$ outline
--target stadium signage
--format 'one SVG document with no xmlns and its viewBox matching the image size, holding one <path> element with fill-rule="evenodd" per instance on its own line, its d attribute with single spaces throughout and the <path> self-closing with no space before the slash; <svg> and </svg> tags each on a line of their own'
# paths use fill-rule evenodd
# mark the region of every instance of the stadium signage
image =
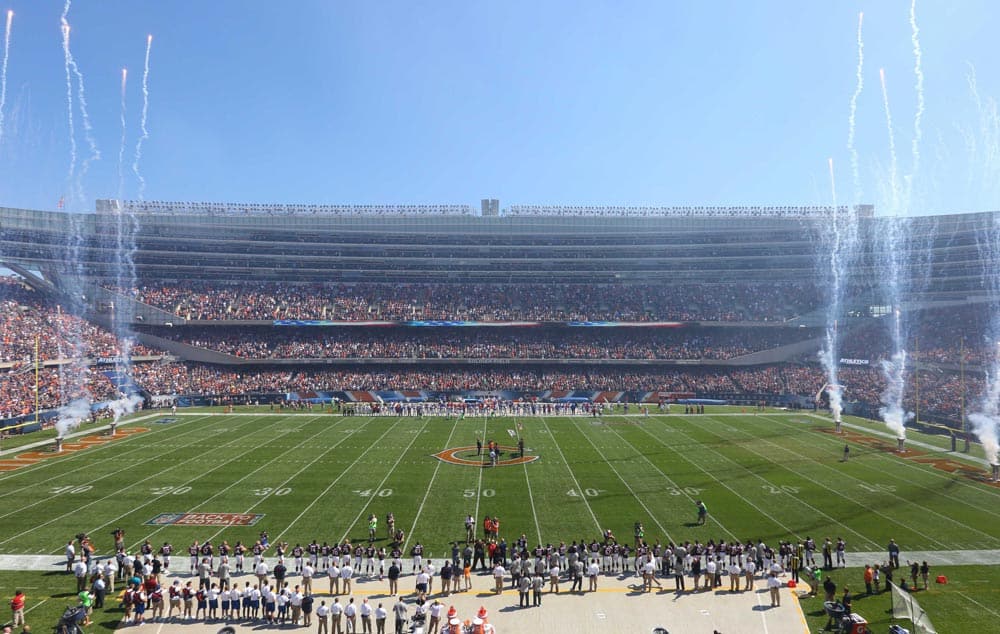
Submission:
<svg viewBox="0 0 1000 634">
<path fill-rule="evenodd" d="M 839 362 L 842 365 L 848 365 L 865 366 L 870 365 L 870 360 L 866 359 L 841 358 Z"/>
<path fill-rule="evenodd" d="M 171 525 L 210 526 L 252 526 L 265 516 L 262 514 L 239 513 L 162 513 L 146 521 L 145 525 L 156 525 L 160 526 Z"/>
</svg>

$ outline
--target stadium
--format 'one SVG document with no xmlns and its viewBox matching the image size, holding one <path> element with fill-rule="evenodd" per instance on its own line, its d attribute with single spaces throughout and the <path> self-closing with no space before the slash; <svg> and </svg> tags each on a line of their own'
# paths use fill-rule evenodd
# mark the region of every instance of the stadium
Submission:
<svg viewBox="0 0 1000 634">
<path fill-rule="evenodd" d="M 406 528 L 402 551 L 422 541 L 429 557 L 447 557 L 463 517 L 486 514 L 503 518 L 509 544 L 584 543 L 612 533 L 626 544 L 636 523 L 659 542 L 800 542 L 845 536 L 854 556 L 836 584 L 859 585 L 861 563 L 880 564 L 891 538 L 915 553 L 937 553 L 934 572 L 994 579 L 996 566 L 954 567 L 957 553 L 981 553 L 998 548 L 990 467 L 967 418 L 986 389 L 995 346 L 990 340 L 997 268 L 982 243 L 999 217 L 992 212 L 906 218 L 898 296 L 888 295 L 884 236 L 894 228 L 871 207 L 586 207 L 471 205 L 278 205 L 99 200 L 93 213 L 0 208 L 0 266 L 10 271 L 0 288 L 4 309 L 0 414 L 5 431 L 0 478 L 49 504 L 66 504 L 67 513 L 42 522 L 22 513 L 4 515 L 1 555 L 54 554 L 77 532 L 101 536 L 117 525 L 131 537 L 157 534 L 181 553 L 191 541 L 222 538 L 205 516 L 228 513 L 222 537 L 252 545 L 264 525 L 275 542 L 362 541 L 370 519 L 393 513 Z M 833 328 L 839 335 L 839 384 L 848 428 L 832 427 L 829 379 L 818 357 L 830 329 L 830 229 L 848 215 L 858 227 Z M 879 422 L 893 346 L 891 320 L 905 319 L 907 447 Z M 939 625 L 993 621 L 975 607 L 981 588 L 965 584 L 958 593 L 919 598 Z M 102 462 L 109 473 L 130 472 L 135 484 L 114 495 L 76 473 Z M 79 428 L 95 445 L 73 443 L 59 424 L 69 404 L 85 398 L 89 419 Z M 115 405 L 129 394 L 143 402 L 119 423 L 137 432 L 107 443 L 97 432 L 122 415 Z M 30 457 L 17 447 L 58 435 L 71 452 Z M 819 599 L 802 597 L 803 627 L 812 632 L 827 619 Z M 695 536 L 694 502 L 709 500 L 713 533 Z M 859 603 L 873 623 L 884 623 L 883 594 Z M 494 472 L 480 450 L 486 441 L 498 448 Z M 321 499 L 339 512 L 324 514 L 315 505 Z"/>
</svg>

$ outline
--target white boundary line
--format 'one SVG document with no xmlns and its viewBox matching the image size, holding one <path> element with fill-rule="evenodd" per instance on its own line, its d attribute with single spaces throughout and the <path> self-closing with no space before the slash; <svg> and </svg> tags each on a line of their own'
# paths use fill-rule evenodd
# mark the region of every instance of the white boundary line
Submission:
<svg viewBox="0 0 1000 634">
<path fill-rule="evenodd" d="M 574 420 L 573 424 L 575 429 L 579 431 L 581 436 L 585 437 L 601 458 L 625 486 L 634 499 L 638 502 L 666 537 L 669 542 L 673 541 L 667 529 L 662 525 L 657 517 L 648 507 L 643 500 L 641 496 L 634 491 L 631 486 L 621 475 L 610 460 L 606 456 L 602 450 L 597 446 L 587 433 L 582 430 Z M 579 492 L 581 496 L 587 495 L 581 488 Z"/>
<path fill-rule="evenodd" d="M 890 491 L 884 491 L 883 493 L 896 499 L 921 509 L 925 511 L 957 525 L 969 531 L 981 534 L 997 543 L 997 537 L 975 528 L 937 511 L 922 505 L 918 501 L 906 499 Z M 865 480 L 849 474 L 841 472 L 826 464 L 815 460 L 812 464 L 817 464 L 826 470 L 836 473 L 842 477 L 846 476 L 852 480 L 860 483 L 867 484 Z M 758 438 L 763 442 L 788 453 L 794 453 L 792 450 L 771 442 L 763 438 Z M 944 543 L 929 537 L 921 532 L 916 531 L 923 536 L 944 546 Z M 809 446 L 796 439 L 794 439 L 797 444 L 804 446 Z M 933 493 L 938 494 L 939 493 L 921 486 L 920 488 L 925 489 Z M 808 476 L 807 479 L 817 484 L 820 484 Z"/>
<path fill-rule="evenodd" d="M 335 484 L 341 480 L 361 459 L 365 455 L 372 449 L 391 431 L 397 427 L 400 421 L 399 421 L 386 429 L 379 438 L 369 444 L 357 457 L 351 464 L 344 468 L 338 476 L 317 496 L 292 521 L 292 522 L 276 535 L 273 541 L 277 543 L 280 537 L 286 533 L 318 502 L 332 489 Z"/>
<path fill-rule="evenodd" d="M 587 498 L 562 450 L 548 426 L 548 422 L 543 419 L 542 422 L 550 439 L 557 450 L 563 463 L 564 463 L 575 485 L 576 489 L 580 492 L 580 496 L 583 501 L 599 532 L 603 533 L 603 528 L 597 518 Z"/>
<path fill-rule="evenodd" d="M 397 468 L 399 463 L 426 428 L 430 421 L 429 416 L 421 428 L 420 432 L 414 434 L 411 440 L 399 455 L 392 467 L 387 472 L 375 489 L 381 489 L 385 483 Z M 349 526 L 340 540 L 341 544 L 348 537 L 355 524 L 359 521 L 375 496 L 369 496 L 354 520 Z"/>
<path fill-rule="evenodd" d="M 972 603 L 978 606 L 982 609 L 997 617 L 1000 617 L 1000 613 L 997 612 L 985 606 L 981 603 L 973 599 L 964 593 L 960 591 L 956 593 Z"/>
<path fill-rule="evenodd" d="M 76 513 L 82 509 L 120 495 L 122 491 L 130 489 L 139 484 L 160 477 L 165 473 L 199 459 L 199 456 L 175 464 L 160 472 L 155 473 L 147 477 L 132 483 L 123 489 L 117 489 L 108 495 L 73 509 L 69 512 L 54 518 L 30 530 L 35 530 Z M 92 533 L 115 522 L 137 510 L 157 501 L 169 493 L 165 493 L 153 497 L 142 505 L 131 508 L 125 513 L 107 522 L 85 532 Z M 197 476 L 180 485 L 184 486 L 213 471 L 239 458 L 238 455 L 228 461 L 221 463 L 216 467 Z M 237 437 L 232 441 L 220 446 L 223 447 L 241 441 L 243 437 Z M 1 545 L 19 536 L 19 535 L 0 541 Z M 227 433 L 232 430 L 228 430 L 220 433 Z M 185 445 L 184 449 L 192 445 Z"/>
</svg>

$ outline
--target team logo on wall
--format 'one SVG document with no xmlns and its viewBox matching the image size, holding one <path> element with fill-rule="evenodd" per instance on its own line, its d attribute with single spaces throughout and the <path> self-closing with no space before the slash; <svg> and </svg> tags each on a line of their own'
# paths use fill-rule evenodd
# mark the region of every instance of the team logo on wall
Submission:
<svg viewBox="0 0 1000 634">
<path fill-rule="evenodd" d="M 489 450 L 484 446 L 480 455 L 477 455 L 477 446 L 463 446 L 444 450 L 432 455 L 437 459 L 450 464 L 478 467 L 490 467 L 490 462 Z M 536 455 L 521 455 L 517 446 L 502 446 L 498 447 L 498 455 L 496 466 L 522 465 L 536 461 L 540 457 Z"/>
</svg>

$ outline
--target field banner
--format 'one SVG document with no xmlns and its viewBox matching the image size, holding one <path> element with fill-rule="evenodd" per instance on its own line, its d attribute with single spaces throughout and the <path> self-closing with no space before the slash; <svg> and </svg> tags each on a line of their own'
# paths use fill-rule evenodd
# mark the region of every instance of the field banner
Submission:
<svg viewBox="0 0 1000 634">
<path fill-rule="evenodd" d="M 916 634 L 937 634 L 927 615 L 910 593 L 904 591 L 893 583 L 888 583 L 891 589 L 891 604 L 893 619 L 908 619 L 912 621 Z"/>
<path fill-rule="evenodd" d="M 162 513 L 149 520 L 144 524 L 161 526 L 168 525 L 213 526 L 252 526 L 265 516 L 262 514 L 238 513 Z"/>
</svg>

